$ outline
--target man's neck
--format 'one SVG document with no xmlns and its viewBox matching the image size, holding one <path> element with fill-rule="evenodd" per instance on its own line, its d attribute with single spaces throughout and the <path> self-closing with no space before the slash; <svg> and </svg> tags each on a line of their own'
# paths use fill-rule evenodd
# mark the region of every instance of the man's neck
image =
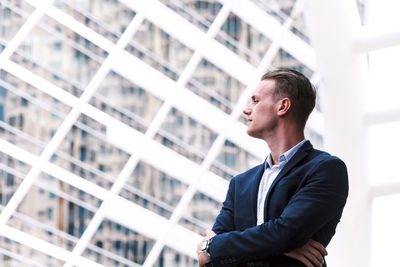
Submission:
<svg viewBox="0 0 400 267">
<path fill-rule="evenodd" d="M 305 139 L 304 134 L 301 132 L 295 133 L 293 132 L 289 134 L 286 132 L 279 135 L 277 134 L 273 136 L 271 136 L 265 140 L 270 148 L 272 160 L 273 164 L 278 164 L 279 160 L 279 156 L 281 155 Z"/>
</svg>

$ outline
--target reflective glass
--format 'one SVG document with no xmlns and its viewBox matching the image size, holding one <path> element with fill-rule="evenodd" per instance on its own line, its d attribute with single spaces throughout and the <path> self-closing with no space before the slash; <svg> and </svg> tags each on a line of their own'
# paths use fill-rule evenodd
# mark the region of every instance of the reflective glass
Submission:
<svg viewBox="0 0 400 267">
<path fill-rule="evenodd" d="M 4 237 L 0 235 L 0 261 L 2 264 L 2 266 L 9 267 L 17 266 L 20 267 L 30 267 L 35 266 L 39 267 L 54 266 L 61 266 L 65 263 L 60 260 L 46 254 L 42 253 L 37 250 L 17 242 Z"/>
<path fill-rule="evenodd" d="M 220 10 L 222 6 L 218 1 L 193 1 L 171 0 L 159 0 L 175 12 L 203 31 L 207 31 L 211 25 L 216 16 Z"/>
<path fill-rule="evenodd" d="M 304 14 L 302 13 L 301 13 L 295 17 L 291 29 L 290 27 L 290 31 L 307 43 L 310 44 L 310 40 L 308 34 L 305 22 Z"/>
<path fill-rule="evenodd" d="M 31 167 L 28 165 L 4 153 L 0 152 L 0 205 L 6 206 L 9 201 L 16 191 L 24 178 L 29 171 Z"/>
<path fill-rule="evenodd" d="M 258 66 L 262 58 L 269 47 L 271 43 L 271 41 L 261 33 L 242 19 L 233 13 L 231 13 L 228 17 L 217 36 L 216 39 L 218 41 L 236 54 L 240 57 L 254 66 Z"/>
<path fill-rule="evenodd" d="M 81 237 L 97 209 L 87 201 L 94 198 L 78 190 L 71 190 L 72 186 L 64 184 L 58 180 L 51 177 L 46 177 L 39 179 L 38 186 L 34 185 L 30 190 L 20 205 L 7 224 L 33 236 L 39 238 L 64 249 L 71 251 Z M 79 191 L 81 195 L 80 199 L 74 196 L 74 193 Z M 48 192 L 47 188 L 51 188 Z"/>
<path fill-rule="evenodd" d="M 314 72 L 302 63 L 294 58 L 292 55 L 281 48 L 275 57 L 272 63 L 272 67 L 275 68 L 288 68 L 296 70 L 300 72 L 306 76 L 307 78 L 311 79 Z"/>
<path fill-rule="evenodd" d="M 228 74 L 206 59 L 203 59 L 198 66 L 192 77 L 192 78 L 186 86 L 190 90 L 201 97 L 228 114 L 232 112 L 234 104 L 235 104 L 246 87 L 236 79 Z"/>
<path fill-rule="evenodd" d="M 119 1 L 98 0 L 94 1 L 82 1 L 76 0 L 70 1 L 62 0 L 53 1 L 55 6 L 75 19 L 87 27 L 93 30 L 104 37 L 116 43 L 121 35 L 135 15 L 134 11 L 128 8 Z"/>
<path fill-rule="evenodd" d="M 95 95 L 90 99 L 90 104 L 107 114 L 133 128 L 144 133 L 161 106 L 162 101 L 147 91 L 114 72 L 110 72 L 105 78 L 97 90 Z"/>
<path fill-rule="evenodd" d="M 283 24 L 286 19 L 290 16 L 295 2 L 297 0 L 250 0 L 261 9 L 263 10 L 281 23 Z"/>
<path fill-rule="evenodd" d="M 4 99 L 2 105 L 4 110 L 0 110 L 0 127 L 3 131 L 0 132 L 0 137 L 13 143 L 38 156 L 43 150 L 45 146 L 52 138 L 68 112 L 72 108 L 47 95 L 11 74 L 4 71 L 0 71 L 0 90 Z"/>
<path fill-rule="evenodd" d="M 154 266 L 166 266 L 187 267 L 194 267 L 198 266 L 197 260 L 194 259 L 175 250 L 169 247 L 164 247 L 159 256 Z"/>
<path fill-rule="evenodd" d="M 109 143 L 106 137 L 106 126 L 82 114 L 77 122 L 72 127 L 56 152 L 61 153 L 66 157 L 53 156 L 53 161 L 57 166 L 62 166 L 71 172 L 109 190 L 115 180 L 128 160 L 129 155 L 113 145 Z"/>
<path fill-rule="evenodd" d="M 230 141 L 226 140 L 224 145 L 218 157 L 217 158 L 217 162 L 223 166 L 226 170 L 230 170 L 232 173 L 236 173 L 241 172 L 250 168 L 254 166 L 253 164 L 259 164 L 261 163 L 256 157 L 251 154 Z"/>
<path fill-rule="evenodd" d="M 164 217 L 169 218 L 187 188 L 187 185 L 178 180 L 171 177 L 159 170 L 143 162 L 139 162 L 120 194 L 123 197 L 135 203 Z"/>
<path fill-rule="evenodd" d="M 170 35 L 149 21 L 145 21 L 141 26 L 134 36 L 133 39 L 126 48 L 126 50 L 159 71 L 163 73 L 168 77 L 176 81 L 179 77 L 190 58 L 193 53 L 192 50 L 185 46 Z"/>
<path fill-rule="evenodd" d="M 131 263 L 143 264 L 155 241 L 119 224 L 109 220 L 104 220 L 99 227 L 99 228 L 95 235 L 91 240 L 91 246 L 84 252 L 83 256 L 91 259 L 96 262 L 100 262 L 106 266 L 135 266 Z"/>
<path fill-rule="evenodd" d="M 1 48 L 6 45 L 11 40 L 26 21 L 27 17 L 34 11 L 33 7 L 28 4 L 24 1 L 20 0 L 12 1 L 1 1 L 0 4 L 0 51 L 2 50 Z"/>
<path fill-rule="evenodd" d="M 39 76 L 72 94 L 79 96 L 98 70 L 108 54 L 108 53 L 99 47 L 68 28 L 49 17 L 44 15 L 39 22 L 39 24 L 32 29 L 27 37 L 20 46 L 18 51 L 12 55 L 11 60 Z"/>
<path fill-rule="evenodd" d="M 156 140 L 160 142 L 164 145 L 192 160 L 200 164 L 216 138 L 217 134 L 190 117 L 174 108 L 172 108 L 159 133 L 156 137 Z"/>
<path fill-rule="evenodd" d="M 189 205 L 185 211 L 183 218 L 180 220 L 179 224 L 185 227 L 202 235 L 205 229 L 211 229 L 216 217 L 219 213 L 222 206 L 222 204 L 200 192 L 196 192 L 191 201 Z"/>
</svg>

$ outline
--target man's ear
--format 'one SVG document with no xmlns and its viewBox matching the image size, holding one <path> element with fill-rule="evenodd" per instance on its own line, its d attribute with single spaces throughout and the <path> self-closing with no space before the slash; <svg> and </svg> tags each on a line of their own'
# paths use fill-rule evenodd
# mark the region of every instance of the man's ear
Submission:
<svg viewBox="0 0 400 267">
<path fill-rule="evenodd" d="M 288 113 L 289 110 L 291 106 L 291 100 L 288 98 L 284 98 L 280 100 L 278 104 L 279 104 L 278 109 L 278 116 L 283 116 Z"/>
</svg>

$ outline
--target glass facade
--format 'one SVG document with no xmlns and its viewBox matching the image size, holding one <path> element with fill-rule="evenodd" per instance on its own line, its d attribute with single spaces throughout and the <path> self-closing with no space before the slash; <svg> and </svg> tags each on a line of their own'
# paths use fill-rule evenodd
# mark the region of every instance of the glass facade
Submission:
<svg viewBox="0 0 400 267">
<path fill-rule="evenodd" d="M 294 43 L 281 43 L 280 35 L 284 33 L 311 50 L 302 12 L 292 14 L 296 1 L 237 1 L 242 5 L 216 0 L 162 0 L 158 1 L 76 0 L 37 1 L 0 0 L 0 187 L 0 260 L 1 266 L 126 266 L 197 266 L 195 248 L 204 229 L 211 227 L 222 204 L 229 181 L 233 176 L 263 161 L 269 147 L 246 136 L 244 118 L 240 113 L 261 72 L 280 67 L 293 67 L 313 79 L 316 74 L 314 65 L 301 60 L 303 51 L 295 49 Z M 306 130 L 307 136 L 317 148 L 323 146 L 322 129 L 310 123 Z M 242 6 L 257 13 L 243 15 Z M 262 28 L 257 21 L 272 22 Z M 312 116 L 321 116 L 319 107 Z"/>
</svg>

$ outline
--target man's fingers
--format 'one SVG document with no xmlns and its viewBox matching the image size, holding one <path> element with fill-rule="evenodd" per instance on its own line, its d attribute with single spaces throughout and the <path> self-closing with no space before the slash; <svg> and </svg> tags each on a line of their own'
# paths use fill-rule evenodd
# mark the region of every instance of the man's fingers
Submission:
<svg viewBox="0 0 400 267">
<path fill-rule="evenodd" d="M 302 263 L 308 267 L 314 267 L 314 265 L 308 260 L 310 259 L 308 259 L 304 256 L 299 256 L 297 259 L 302 262 Z"/>
<path fill-rule="evenodd" d="M 327 256 L 328 254 L 328 253 L 324 246 L 318 242 L 311 239 L 310 242 L 311 246 L 318 250 L 322 255 Z"/>
<path fill-rule="evenodd" d="M 320 262 L 322 264 L 324 261 L 323 257 L 321 253 L 318 249 L 314 247 L 310 244 L 304 247 L 304 253 L 307 254 L 307 257 L 310 253 L 313 257 L 317 258 L 318 262 Z"/>
<path fill-rule="evenodd" d="M 204 237 L 207 239 L 212 237 L 216 235 L 215 232 L 211 231 L 213 230 L 208 229 L 204 231 Z"/>
<path fill-rule="evenodd" d="M 289 257 L 293 258 L 301 262 L 308 267 L 314 267 L 313 263 L 308 259 L 305 257 L 303 253 L 301 253 L 292 251 L 290 252 L 283 254 Z"/>
<path fill-rule="evenodd" d="M 323 263 L 323 259 L 321 255 L 320 254 L 318 258 L 318 256 L 313 254 L 313 253 L 306 251 L 308 252 L 304 252 L 306 253 L 304 254 L 306 258 L 314 264 L 315 265 L 310 265 L 312 266 L 316 265 L 314 266 L 322 267 Z M 319 254 L 318 252 L 317 254 Z"/>
<path fill-rule="evenodd" d="M 287 253 L 284 254 L 287 256 L 296 259 L 300 261 L 308 267 L 308 266 L 312 267 L 316 266 L 321 267 L 323 266 L 324 260 L 323 255 L 327 255 L 327 253 L 324 247 L 319 243 L 313 240 L 309 240 L 304 246 L 293 250 Z"/>
</svg>

